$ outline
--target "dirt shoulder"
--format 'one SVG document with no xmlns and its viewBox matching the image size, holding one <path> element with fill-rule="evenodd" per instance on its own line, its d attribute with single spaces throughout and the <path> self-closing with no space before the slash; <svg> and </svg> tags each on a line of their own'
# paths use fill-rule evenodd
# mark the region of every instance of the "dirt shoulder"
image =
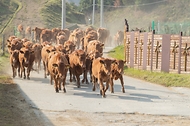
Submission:
<svg viewBox="0 0 190 126">
<path fill-rule="evenodd" d="M 25 99 L 22 95 L 18 87 L 18 85 L 14 84 L 0 84 L 0 121 L 0 125 L 3 126 L 9 125 L 10 126 L 44 126 L 44 125 L 40 118 L 37 117 L 33 110 L 30 106 L 25 100 Z"/>
</svg>

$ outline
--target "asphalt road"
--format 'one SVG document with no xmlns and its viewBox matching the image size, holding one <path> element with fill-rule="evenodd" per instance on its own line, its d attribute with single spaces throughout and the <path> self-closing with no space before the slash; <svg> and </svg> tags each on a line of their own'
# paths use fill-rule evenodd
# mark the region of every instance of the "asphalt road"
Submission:
<svg viewBox="0 0 190 126">
<path fill-rule="evenodd" d="M 121 92 L 121 88 L 120 81 L 114 81 L 115 85 L 114 88 L 116 93 L 112 94 L 109 90 L 106 93 L 106 98 L 102 98 L 99 94 L 99 88 L 94 93 L 92 90 L 92 84 L 82 84 L 81 88 L 77 88 L 76 83 L 69 83 L 69 76 L 67 77 L 66 84 L 66 88 L 67 92 L 64 94 L 62 90 L 60 93 L 56 93 L 52 84 L 50 86 L 49 77 L 45 79 L 43 70 L 41 70 L 39 74 L 34 71 L 31 72 L 31 79 L 27 80 L 21 79 L 17 77 L 13 81 L 18 84 L 24 95 L 33 108 L 40 110 L 52 111 L 56 111 L 77 110 L 87 112 L 103 112 L 126 113 L 140 113 L 158 115 L 171 115 L 190 116 L 190 90 L 186 88 L 163 87 L 159 85 L 150 83 L 140 80 L 125 76 L 124 77 L 125 90 L 126 94 Z M 105 52 L 110 49 L 106 48 Z M 49 115 L 44 115 L 47 117 Z"/>
</svg>

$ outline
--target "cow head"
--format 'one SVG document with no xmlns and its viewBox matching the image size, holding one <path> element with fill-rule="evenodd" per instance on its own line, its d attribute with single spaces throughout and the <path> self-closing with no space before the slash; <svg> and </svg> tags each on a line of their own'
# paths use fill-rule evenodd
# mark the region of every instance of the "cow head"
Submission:
<svg viewBox="0 0 190 126">
<path fill-rule="evenodd" d="M 108 58 L 102 58 L 101 57 L 100 62 L 102 65 L 102 70 L 108 75 L 112 74 L 111 73 L 111 64 L 115 62 L 116 61 Z"/>
<path fill-rule="evenodd" d="M 115 75 L 117 71 L 118 74 L 123 74 L 124 65 L 126 61 L 122 60 L 115 60 L 115 61 L 112 65 L 112 69 L 114 73 L 115 71 Z"/>
<path fill-rule="evenodd" d="M 64 43 L 64 47 L 67 54 L 71 54 L 75 49 L 76 45 L 71 41 L 67 41 Z"/>
<path fill-rule="evenodd" d="M 13 63 L 17 63 L 18 62 L 19 54 L 19 50 L 15 50 L 10 52 L 11 54 L 11 59 Z"/>
<path fill-rule="evenodd" d="M 27 48 L 23 47 L 23 49 L 22 47 L 19 53 L 22 55 L 22 58 L 25 66 L 28 66 L 30 62 L 29 63 L 30 59 L 30 56 L 35 52 L 29 48 Z"/>
<path fill-rule="evenodd" d="M 75 56 L 77 57 L 76 60 L 79 66 L 81 66 L 81 68 L 85 69 L 86 67 L 86 53 L 82 50 L 76 50 L 76 52 L 74 52 Z"/>
</svg>

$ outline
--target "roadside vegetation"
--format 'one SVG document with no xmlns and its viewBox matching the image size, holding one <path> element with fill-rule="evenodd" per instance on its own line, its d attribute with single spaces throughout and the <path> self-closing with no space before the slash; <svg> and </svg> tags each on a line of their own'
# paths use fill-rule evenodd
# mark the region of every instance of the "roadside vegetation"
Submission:
<svg viewBox="0 0 190 126">
<path fill-rule="evenodd" d="M 142 70 L 135 69 L 133 68 L 128 68 L 126 65 L 124 68 L 124 74 L 128 76 L 143 80 L 153 83 L 162 85 L 168 87 L 173 87 L 171 86 L 178 87 L 186 87 L 190 88 L 190 75 L 188 74 L 178 74 L 172 73 L 158 72 L 154 72 Z M 124 60 L 124 47 L 122 46 L 118 46 L 116 47 L 108 53 L 109 56 L 117 59 L 121 59 Z"/>
<path fill-rule="evenodd" d="M 0 56 L 0 84 L 2 84 L 13 83 L 11 78 L 10 75 L 7 74 L 9 70 L 10 66 L 9 61 L 9 54 L 7 53 L 6 52 L 4 56 Z"/>
</svg>

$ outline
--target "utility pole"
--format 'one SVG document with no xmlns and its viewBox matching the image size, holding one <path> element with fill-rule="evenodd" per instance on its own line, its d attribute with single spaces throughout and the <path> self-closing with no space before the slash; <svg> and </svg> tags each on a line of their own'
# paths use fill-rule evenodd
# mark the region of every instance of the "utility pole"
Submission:
<svg viewBox="0 0 190 126">
<path fill-rule="evenodd" d="M 62 0 L 62 29 L 65 29 L 66 15 L 66 4 L 65 0 Z"/>
<path fill-rule="evenodd" d="M 92 26 L 94 26 L 94 21 L 95 17 L 94 19 L 95 13 L 95 0 L 93 0 L 93 8 L 92 21 Z"/>
<path fill-rule="evenodd" d="M 100 27 L 103 27 L 103 0 L 101 0 L 101 4 L 100 13 Z"/>
</svg>

